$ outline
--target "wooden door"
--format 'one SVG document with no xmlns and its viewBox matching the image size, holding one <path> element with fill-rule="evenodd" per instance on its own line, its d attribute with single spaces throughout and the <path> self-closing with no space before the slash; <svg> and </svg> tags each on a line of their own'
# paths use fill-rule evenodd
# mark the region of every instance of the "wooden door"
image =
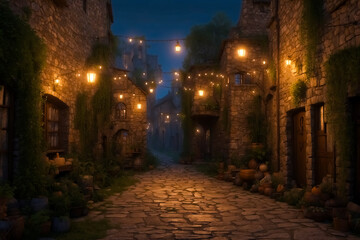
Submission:
<svg viewBox="0 0 360 240">
<path fill-rule="evenodd" d="M 323 178 L 328 175 L 334 175 L 334 171 L 333 152 L 328 151 L 329 149 L 327 145 L 327 134 L 326 125 L 324 121 L 324 105 L 319 105 L 314 108 L 315 132 L 315 163 L 314 165 L 315 169 L 314 176 L 315 184 L 317 185 L 321 183 Z"/>
<path fill-rule="evenodd" d="M 294 138 L 293 147 L 294 145 L 293 168 L 294 178 L 296 182 L 297 185 L 301 187 L 305 187 L 306 185 L 306 135 L 305 116 L 305 112 L 303 111 L 294 115 L 293 120 L 293 131 Z"/>
<path fill-rule="evenodd" d="M 355 170 L 356 168 L 355 177 L 355 182 L 354 189 L 355 197 L 354 201 L 358 204 L 360 204 L 360 101 L 357 101 L 354 105 L 354 114 L 356 125 L 356 151 L 357 149 L 355 164 Z"/>
</svg>

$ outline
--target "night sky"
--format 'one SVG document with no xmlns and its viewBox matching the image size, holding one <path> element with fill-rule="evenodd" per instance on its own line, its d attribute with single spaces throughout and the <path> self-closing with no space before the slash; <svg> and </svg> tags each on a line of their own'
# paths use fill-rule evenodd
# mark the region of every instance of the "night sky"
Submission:
<svg viewBox="0 0 360 240">
<path fill-rule="evenodd" d="M 224 1 L 214 0 L 184 0 L 180 1 L 168 0 L 112 0 L 113 7 L 114 21 L 112 26 L 112 30 L 115 35 L 132 36 L 144 36 L 148 39 L 183 39 L 190 32 L 191 26 L 208 23 L 217 12 L 225 12 L 235 25 L 239 17 L 241 4 L 241 0 L 228 0 Z M 177 42 L 147 42 L 148 53 L 158 55 L 159 59 L 159 63 L 162 67 L 163 72 L 167 72 L 174 71 L 181 68 L 185 53 L 183 50 L 181 54 L 174 53 L 174 46 Z M 167 93 L 168 88 L 158 89 L 157 98 L 162 97 Z M 170 74 L 164 74 L 165 86 L 169 84 Z M 181 46 L 185 45 L 181 42 Z"/>
</svg>

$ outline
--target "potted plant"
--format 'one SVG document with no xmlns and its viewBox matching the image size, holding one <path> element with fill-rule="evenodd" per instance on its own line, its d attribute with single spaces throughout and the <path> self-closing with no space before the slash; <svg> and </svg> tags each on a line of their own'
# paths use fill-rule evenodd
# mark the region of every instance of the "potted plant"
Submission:
<svg viewBox="0 0 360 240">
<path fill-rule="evenodd" d="M 74 186 L 73 185 L 69 191 L 70 209 L 70 217 L 72 218 L 76 218 L 84 216 L 87 212 L 87 202 L 86 202 L 84 194 L 80 191 L 79 187 Z"/>
<path fill-rule="evenodd" d="M 47 236 L 50 232 L 51 229 L 50 212 L 49 210 L 41 210 L 29 216 L 26 221 L 26 227 L 24 235 L 24 238 L 29 239 L 37 238 L 41 236 Z"/>
<path fill-rule="evenodd" d="M 52 225 L 52 231 L 59 233 L 66 232 L 70 229 L 69 208 L 70 204 L 69 197 L 66 195 L 68 194 L 64 194 L 60 196 L 52 196 L 50 199 L 50 208 L 53 212 Z"/>
</svg>

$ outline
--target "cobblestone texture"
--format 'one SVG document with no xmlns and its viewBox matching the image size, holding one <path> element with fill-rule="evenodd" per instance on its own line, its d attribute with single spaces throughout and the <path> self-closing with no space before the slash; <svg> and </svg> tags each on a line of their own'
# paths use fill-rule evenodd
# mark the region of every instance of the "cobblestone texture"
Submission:
<svg viewBox="0 0 360 240">
<path fill-rule="evenodd" d="M 303 217 L 302 211 L 282 202 L 278 202 L 265 196 L 251 193 L 243 190 L 230 183 L 207 177 L 197 172 L 190 166 L 164 163 L 157 169 L 138 176 L 140 182 L 121 194 L 116 194 L 105 201 L 96 205 L 97 211 L 91 211 L 89 215 L 90 219 L 100 219 L 107 218 L 115 228 L 107 231 L 107 237 L 100 240 L 131 239 L 259 239 L 292 239 L 297 240 L 304 239 L 308 240 L 359 239 L 358 237 L 333 230 L 330 224 L 318 223 Z"/>
</svg>

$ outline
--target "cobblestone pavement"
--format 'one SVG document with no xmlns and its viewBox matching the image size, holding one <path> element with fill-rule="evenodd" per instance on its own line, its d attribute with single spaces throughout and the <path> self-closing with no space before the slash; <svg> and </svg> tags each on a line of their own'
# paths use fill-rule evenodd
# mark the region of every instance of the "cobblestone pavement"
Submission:
<svg viewBox="0 0 360 240">
<path fill-rule="evenodd" d="M 194 170 L 189 166 L 163 163 L 159 168 L 138 176 L 140 182 L 126 191 L 122 194 L 116 194 L 97 206 L 98 211 L 91 211 L 88 216 L 93 219 L 108 218 L 115 228 L 107 231 L 107 237 L 101 240 L 134 239 L 273 239 L 315 240 L 350 239 L 360 239 L 359 237 L 331 230 L 331 224 L 320 223 L 304 218 L 301 211 L 281 202 L 277 202 L 265 196 L 245 191 L 231 183 L 222 181 L 202 175 Z M 161 156 L 162 160 L 166 160 L 165 156 Z"/>
</svg>

